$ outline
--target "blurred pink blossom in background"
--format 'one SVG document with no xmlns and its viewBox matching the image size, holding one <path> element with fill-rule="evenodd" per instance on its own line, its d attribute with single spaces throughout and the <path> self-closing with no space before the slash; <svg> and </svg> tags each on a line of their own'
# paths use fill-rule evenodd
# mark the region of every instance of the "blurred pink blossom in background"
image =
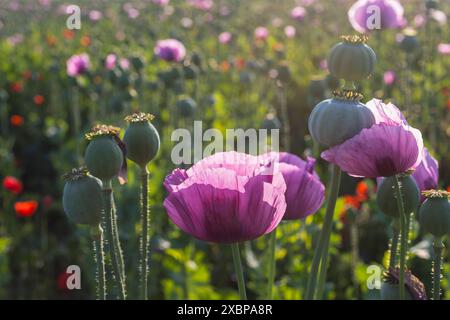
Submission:
<svg viewBox="0 0 450 320">
<path fill-rule="evenodd" d="M 269 32 L 267 28 L 265 27 L 259 26 L 261 27 L 257 27 L 254 32 L 255 39 L 260 40 L 266 40 L 268 38 L 269 34 Z"/>
<path fill-rule="evenodd" d="M 219 35 L 218 39 L 219 37 L 219 42 L 223 44 L 227 44 L 232 40 L 232 36 L 230 32 L 223 32 Z"/>
</svg>

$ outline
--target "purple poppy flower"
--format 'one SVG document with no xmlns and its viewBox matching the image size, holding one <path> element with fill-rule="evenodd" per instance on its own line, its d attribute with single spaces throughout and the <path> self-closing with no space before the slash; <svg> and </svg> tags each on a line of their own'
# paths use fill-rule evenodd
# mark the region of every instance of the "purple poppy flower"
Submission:
<svg viewBox="0 0 450 320">
<path fill-rule="evenodd" d="M 229 32 L 222 32 L 219 36 L 218 38 L 220 43 L 222 44 L 226 44 L 230 43 L 230 42 L 232 39 L 232 34 Z"/>
<path fill-rule="evenodd" d="M 159 40 L 156 45 L 154 51 L 157 56 L 162 59 L 166 61 L 173 62 L 178 62 L 184 59 L 186 54 L 186 50 L 183 44 L 179 41 L 175 39 L 166 39 L 164 40 Z"/>
<path fill-rule="evenodd" d="M 153 3 L 157 5 L 164 6 L 168 5 L 170 1 L 171 0 L 152 0 Z"/>
<path fill-rule="evenodd" d="M 384 83 L 388 86 L 389 86 L 393 85 L 396 79 L 396 75 L 394 71 L 390 70 L 389 70 L 385 72 L 383 76 Z"/>
<path fill-rule="evenodd" d="M 192 6 L 200 10 L 206 11 L 210 10 L 214 6 L 214 2 L 211 0 L 187 0 L 187 3 Z"/>
<path fill-rule="evenodd" d="M 372 111 L 375 119 L 375 123 L 372 127 L 363 129 L 360 133 L 343 143 L 325 151 L 321 154 L 322 158 L 337 165 L 351 176 L 375 178 L 376 177 L 389 177 L 416 168 L 422 160 L 423 154 L 423 142 L 421 132 L 414 128 L 410 127 L 399 109 L 391 103 L 385 104 L 376 99 L 373 99 L 365 105 Z"/>
<path fill-rule="evenodd" d="M 295 27 L 294 27 L 290 25 L 289 25 L 285 27 L 284 30 L 286 37 L 290 39 L 295 37 L 296 33 L 296 31 Z"/>
<path fill-rule="evenodd" d="M 438 52 L 443 55 L 450 55 L 450 43 L 440 43 L 438 46 Z"/>
<path fill-rule="evenodd" d="M 117 63 L 117 56 L 114 54 L 108 54 L 105 60 L 105 68 L 109 70 L 111 70 L 115 68 Z"/>
<path fill-rule="evenodd" d="M 438 179 L 439 175 L 438 168 L 438 161 L 429 154 L 427 148 L 423 148 L 423 160 L 413 173 L 412 175 L 416 182 L 421 192 L 427 190 L 433 189 L 437 189 L 438 185 Z M 420 200 L 424 201 L 425 197 L 422 195 Z"/>
<path fill-rule="evenodd" d="M 224 152 L 210 156 L 200 161 L 187 170 L 176 169 L 166 177 L 164 184 L 169 193 L 163 204 L 171 220 L 184 231 L 201 240 L 219 243 L 235 243 L 257 238 L 274 230 L 281 220 L 286 209 L 285 193 L 286 187 L 282 174 L 271 169 L 269 164 L 263 162 L 258 157 L 236 152 Z"/>
<path fill-rule="evenodd" d="M 297 6 L 291 10 L 291 14 L 290 14 L 293 19 L 297 21 L 302 21 L 306 15 L 306 11 L 305 8 L 301 7 L 302 6 Z"/>
<path fill-rule="evenodd" d="M 315 213 L 321 206 L 324 200 L 325 194 L 325 188 L 316 172 L 314 170 L 316 160 L 310 156 L 305 161 L 295 155 L 283 152 L 281 153 L 270 152 L 260 157 L 271 159 L 276 162 L 276 169 L 282 173 L 286 184 L 286 193 L 285 193 L 287 208 L 283 219 L 288 220 L 303 219 L 310 215 Z"/>
<path fill-rule="evenodd" d="M 100 21 L 98 20 L 102 19 L 103 15 L 101 11 L 95 10 L 91 10 L 89 13 L 89 19 L 92 21 Z"/>
<path fill-rule="evenodd" d="M 263 41 L 267 39 L 269 35 L 269 32 L 267 28 L 265 27 L 259 26 L 261 27 L 257 27 L 254 32 L 255 39 Z"/>
<path fill-rule="evenodd" d="M 353 28 L 360 33 L 365 33 L 374 29 L 374 27 L 384 29 L 388 28 L 393 29 L 402 27 L 405 25 L 404 10 L 403 6 L 396 0 L 360 0 L 352 5 L 348 12 L 348 17 Z M 378 12 L 376 8 L 378 8 L 380 15 L 380 26 L 371 26 L 376 20 L 373 15 Z"/>
<path fill-rule="evenodd" d="M 87 72 L 90 66 L 90 61 L 89 56 L 85 53 L 77 55 L 74 55 L 68 59 L 66 64 L 67 70 L 67 74 L 72 77 L 75 77 L 83 74 Z"/>
</svg>

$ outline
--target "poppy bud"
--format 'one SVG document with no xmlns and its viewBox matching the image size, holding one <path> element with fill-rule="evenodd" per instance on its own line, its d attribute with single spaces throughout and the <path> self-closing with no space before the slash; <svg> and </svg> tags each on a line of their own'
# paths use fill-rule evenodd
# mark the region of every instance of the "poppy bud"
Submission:
<svg viewBox="0 0 450 320">
<path fill-rule="evenodd" d="M 123 140 L 127 150 L 127 158 L 136 163 L 143 168 L 155 157 L 160 147 L 160 138 L 158 133 L 154 126 L 149 122 L 154 118 L 153 115 L 144 113 L 135 113 L 125 118 L 125 120 L 129 122 L 129 126 L 126 130 Z"/>
<path fill-rule="evenodd" d="M 121 130 L 115 127 L 104 125 L 98 125 L 93 128 L 90 133 L 86 134 L 86 139 L 90 141 L 90 142 L 85 152 L 85 162 L 90 173 L 104 182 L 109 181 L 116 176 L 117 176 L 123 164 L 124 160 L 123 152 L 119 146 L 116 138 Z"/>
<path fill-rule="evenodd" d="M 396 181 L 395 177 L 388 177 L 382 179 L 377 191 L 377 203 L 382 212 L 387 215 L 394 217 L 399 217 L 399 209 L 397 204 L 395 188 Z M 400 181 L 402 194 L 405 213 L 415 212 L 419 205 L 420 199 L 419 189 L 414 179 L 409 175 L 403 174 L 398 177 L 399 181 Z"/>
<path fill-rule="evenodd" d="M 74 222 L 78 224 L 98 225 L 100 222 L 103 206 L 102 197 L 102 182 L 89 174 L 86 168 L 80 168 L 78 169 L 74 169 L 69 173 L 63 176 L 66 181 L 63 192 L 63 208 L 68 217 Z"/>
<path fill-rule="evenodd" d="M 450 208 L 449 197 L 450 193 L 445 191 L 428 190 L 421 193 L 427 198 L 423 203 L 419 211 L 419 222 L 424 231 L 433 235 L 436 237 L 441 237 L 446 234 L 450 233 Z"/>
<path fill-rule="evenodd" d="M 179 99 L 176 103 L 176 106 L 178 110 L 182 117 L 191 117 L 195 114 L 194 113 L 197 106 L 196 102 L 192 99 L 188 97 L 187 97 Z"/>
</svg>

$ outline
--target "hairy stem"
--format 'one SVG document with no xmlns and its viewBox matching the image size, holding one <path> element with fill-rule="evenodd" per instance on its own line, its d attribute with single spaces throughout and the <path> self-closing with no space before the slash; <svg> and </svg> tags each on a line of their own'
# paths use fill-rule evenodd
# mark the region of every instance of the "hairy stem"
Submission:
<svg viewBox="0 0 450 320">
<path fill-rule="evenodd" d="M 317 285 L 319 267 L 323 259 L 327 260 L 329 239 L 332 227 L 333 217 L 340 184 L 341 170 L 337 165 L 332 165 L 332 172 L 330 184 L 330 192 L 328 196 L 327 206 L 322 231 L 317 245 L 315 249 L 306 292 L 305 299 L 310 300 L 314 299 L 314 295 L 316 290 L 316 283 Z M 326 269 L 322 272 L 321 276 L 324 280 L 326 276 Z"/>
<path fill-rule="evenodd" d="M 148 288 L 147 290 L 149 251 L 149 224 L 150 220 L 148 204 L 148 171 L 146 167 L 141 168 L 141 223 L 142 227 L 141 248 L 140 268 L 141 274 L 141 300 L 148 300 Z"/>
<path fill-rule="evenodd" d="M 390 268 L 394 268 L 396 265 L 396 261 L 398 249 L 399 235 L 399 230 L 397 225 L 398 223 L 398 221 L 394 221 L 393 224 L 393 236 L 391 241 L 390 250 L 389 266 Z"/>
<path fill-rule="evenodd" d="M 408 238 L 408 234 L 406 218 L 403 202 L 403 198 L 401 189 L 401 185 L 400 181 L 396 175 L 395 177 L 396 182 L 395 185 L 396 199 L 400 217 L 399 216 L 400 224 L 400 236 L 401 240 L 400 245 L 400 259 L 399 282 L 399 294 L 400 300 L 405 300 L 405 279 L 406 259 Z"/>
<path fill-rule="evenodd" d="M 441 272 L 442 258 L 443 244 L 441 238 L 436 237 L 434 241 L 434 248 L 435 254 L 433 266 L 433 300 L 440 300 L 440 288 Z"/>
<path fill-rule="evenodd" d="M 104 249 L 104 245 L 103 230 L 100 224 L 99 224 L 98 228 L 93 230 L 93 234 L 95 254 L 96 270 L 97 290 L 98 300 L 106 300 L 106 275 L 105 268 Z"/>
<path fill-rule="evenodd" d="M 126 292 L 125 283 L 122 276 L 123 275 L 120 266 L 119 248 L 117 247 L 117 243 L 115 235 L 115 228 L 113 208 L 113 196 L 111 186 L 111 182 L 107 183 L 104 183 L 103 196 L 105 215 L 106 215 L 107 233 L 108 240 L 110 247 L 110 251 L 113 269 L 116 283 L 119 289 L 121 299 L 126 299 Z"/>
</svg>

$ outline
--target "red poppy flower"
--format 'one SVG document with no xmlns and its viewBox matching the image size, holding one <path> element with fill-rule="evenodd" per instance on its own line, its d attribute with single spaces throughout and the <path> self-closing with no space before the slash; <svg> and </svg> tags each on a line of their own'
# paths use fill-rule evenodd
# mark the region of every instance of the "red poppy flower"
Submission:
<svg viewBox="0 0 450 320">
<path fill-rule="evenodd" d="M 10 118 L 10 122 L 12 126 L 19 127 L 23 125 L 24 123 L 24 118 L 22 116 L 18 115 L 12 115 Z"/>
<path fill-rule="evenodd" d="M 68 29 L 66 29 L 63 31 L 63 35 L 66 40 L 72 40 L 74 38 L 75 34 L 76 33 Z"/>
<path fill-rule="evenodd" d="M 42 203 L 45 208 L 49 208 L 53 204 L 53 200 L 52 196 L 48 195 L 46 196 L 42 199 Z"/>
<path fill-rule="evenodd" d="M 3 187 L 7 190 L 11 192 L 16 194 L 20 194 L 21 193 L 23 189 L 23 185 L 21 181 L 14 177 L 10 176 L 6 176 L 3 181 Z"/>
<path fill-rule="evenodd" d="M 356 210 L 357 210 L 360 208 L 361 204 L 357 196 L 346 195 L 345 197 L 344 195 L 344 202 L 347 208 L 352 208 Z"/>
<path fill-rule="evenodd" d="M 448 192 L 450 192 L 450 186 L 448 186 L 447 189 Z"/>
<path fill-rule="evenodd" d="M 31 79 L 32 75 L 32 72 L 30 70 L 26 70 L 23 74 L 23 78 L 26 80 L 27 80 Z"/>
<path fill-rule="evenodd" d="M 38 202 L 34 200 L 32 200 L 28 201 L 16 202 L 14 205 L 15 210 L 17 215 L 21 217 L 29 217 L 33 216 L 36 211 L 38 207 Z"/>
<path fill-rule="evenodd" d="M 22 91 L 22 87 L 21 83 L 17 82 L 15 82 L 10 85 L 10 91 L 14 93 L 18 93 Z"/>
<path fill-rule="evenodd" d="M 68 290 L 67 284 L 67 280 L 70 275 L 66 272 L 62 272 L 58 275 L 57 282 L 57 286 L 59 290 Z"/>
<path fill-rule="evenodd" d="M 357 184 L 356 191 L 356 198 L 357 198 L 359 202 L 363 202 L 367 200 L 368 198 L 368 188 L 367 184 L 363 181 L 361 181 Z"/>
<path fill-rule="evenodd" d="M 34 96 L 33 100 L 35 104 L 39 106 L 40 105 L 42 105 L 45 101 L 45 100 L 44 96 L 40 95 L 35 95 L 37 96 Z"/>
<path fill-rule="evenodd" d="M 82 38 L 81 36 L 80 43 L 81 45 L 85 47 L 88 47 L 91 43 L 91 38 L 88 36 L 83 36 Z"/>
</svg>

